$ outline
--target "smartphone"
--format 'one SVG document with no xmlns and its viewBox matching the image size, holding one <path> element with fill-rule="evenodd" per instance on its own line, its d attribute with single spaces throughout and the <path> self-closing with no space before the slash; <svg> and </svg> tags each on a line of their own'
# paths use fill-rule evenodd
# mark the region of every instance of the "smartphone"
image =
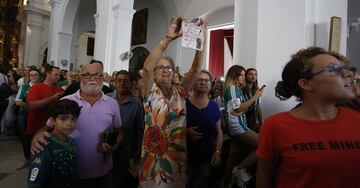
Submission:
<svg viewBox="0 0 360 188">
<path fill-rule="evenodd" d="M 259 90 L 261 90 L 265 88 L 266 86 L 267 85 L 263 85 Z"/>
</svg>

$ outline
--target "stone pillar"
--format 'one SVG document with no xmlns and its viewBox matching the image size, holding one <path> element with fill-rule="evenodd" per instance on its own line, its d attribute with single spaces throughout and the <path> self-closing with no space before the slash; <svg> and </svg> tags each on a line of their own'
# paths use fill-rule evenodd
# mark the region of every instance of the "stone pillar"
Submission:
<svg viewBox="0 0 360 188">
<path fill-rule="evenodd" d="M 42 59 L 40 59 L 41 51 L 40 53 L 41 41 L 41 33 L 42 27 L 41 23 L 35 22 L 33 21 L 32 17 L 33 16 L 29 14 L 27 17 L 26 35 L 25 40 L 25 46 L 24 61 L 24 65 L 27 66 L 33 65 L 38 67 L 42 64 Z"/>
<path fill-rule="evenodd" d="M 51 12 L 50 22 L 49 29 L 49 33 L 48 52 L 48 63 L 55 65 L 59 65 L 59 33 L 61 29 L 62 22 L 61 13 L 61 9 L 63 1 L 64 0 L 50 0 Z"/>
<path fill-rule="evenodd" d="M 133 15 L 135 11 L 133 8 L 133 0 L 127 1 L 123 1 L 113 0 L 110 5 L 108 0 L 108 2 L 101 1 L 98 9 L 98 13 L 94 15 L 96 24 L 95 41 L 95 47 L 94 58 L 97 59 L 102 60 L 104 64 L 104 71 L 110 74 L 114 71 L 121 70 L 121 69 L 128 70 L 128 61 L 121 61 L 119 57 L 121 53 L 125 52 L 130 50 L 131 35 L 132 21 Z"/>
<path fill-rule="evenodd" d="M 233 63 L 236 64 L 241 65 L 245 67 L 256 67 L 256 56 L 257 36 L 258 0 L 235 0 L 234 21 L 234 47 L 233 51 L 234 51 Z"/>
<path fill-rule="evenodd" d="M 58 56 L 59 57 L 58 61 L 54 65 L 59 67 L 60 69 L 69 70 L 70 68 L 70 57 L 71 51 L 70 53 L 71 48 L 71 44 L 73 35 L 72 33 L 60 32 L 59 33 L 59 49 Z"/>
</svg>

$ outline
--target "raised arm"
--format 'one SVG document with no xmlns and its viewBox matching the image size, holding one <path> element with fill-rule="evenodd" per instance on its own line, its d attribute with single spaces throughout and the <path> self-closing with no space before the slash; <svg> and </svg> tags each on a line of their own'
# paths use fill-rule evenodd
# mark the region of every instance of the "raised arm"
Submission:
<svg viewBox="0 0 360 188">
<path fill-rule="evenodd" d="M 181 23 L 183 19 L 182 17 L 173 17 L 171 20 L 170 24 L 169 24 L 167 33 L 163 36 L 159 42 L 146 59 L 144 63 L 144 66 L 143 71 L 144 69 L 143 78 L 143 95 L 147 96 L 150 91 L 154 81 L 154 68 L 156 64 L 156 63 L 163 54 L 170 42 L 176 39 L 182 35 L 182 34 L 179 30 Z"/>
<path fill-rule="evenodd" d="M 200 72 L 202 68 L 204 57 L 204 50 L 197 50 L 194 56 L 193 62 L 191 67 L 190 69 L 185 75 L 183 79 L 183 84 L 185 89 L 190 90 L 192 87 L 196 78 Z M 204 42 L 205 44 L 207 34 L 206 27 L 207 27 L 207 23 L 204 20 L 200 19 L 199 19 L 197 23 L 200 26 L 204 28 Z"/>
</svg>

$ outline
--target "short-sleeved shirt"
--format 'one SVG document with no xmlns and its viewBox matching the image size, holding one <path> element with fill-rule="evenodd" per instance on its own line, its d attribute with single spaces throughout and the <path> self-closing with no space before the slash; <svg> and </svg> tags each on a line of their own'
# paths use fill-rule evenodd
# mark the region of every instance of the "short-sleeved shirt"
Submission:
<svg viewBox="0 0 360 188">
<path fill-rule="evenodd" d="M 154 85 L 149 95 L 144 99 L 145 121 L 145 126 L 142 149 L 142 157 L 143 165 L 140 174 L 140 187 L 177 188 L 186 186 L 186 171 L 187 165 L 186 142 L 186 109 L 185 100 L 186 90 L 182 87 L 173 87 L 170 100 L 165 98 L 160 88 Z"/>
<path fill-rule="evenodd" d="M 27 130 L 25 131 L 29 134 L 35 134 L 39 129 L 43 128 L 46 124 L 46 122 L 50 116 L 49 113 L 52 107 L 52 105 L 51 104 L 42 108 L 34 109 L 29 109 L 28 112 Z M 43 83 L 42 83 L 34 85 L 30 88 L 28 93 L 27 95 L 27 99 L 28 103 L 35 101 L 42 100 L 52 96 L 57 93 L 65 91 L 60 87 L 56 86 L 50 86 Z"/>
<path fill-rule="evenodd" d="M 277 169 L 275 176 L 275 187 L 310 188 L 315 188 L 324 187 L 328 188 L 347 187 L 359 187 L 360 161 L 360 113 L 346 108 L 340 108 L 339 112 L 336 118 L 328 120 L 316 121 L 305 120 L 297 118 L 286 112 L 275 115 L 266 119 L 260 131 L 257 153 L 260 160 L 271 160 L 279 163 Z"/>
<path fill-rule="evenodd" d="M 16 96 L 15 101 L 19 101 L 26 102 L 26 97 L 29 90 L 32 85 L 31 83 L 23 83 Z M 19 114 L 26 114 L 28 109 L 29 108 L 21 107 L 19 109 Z"/>
<path fill-rule="evenodd" d="M 217 131 L 216 123 L 220 120 L 221 114 L 218 106 L 214 101 L 209 101 L 208 105 L 205 108 L 199 109 L 191 103 L 189 99 L 186 99 L 186 105 L 187 113 L 186 122 L 187 128 L 194 127 L 199 127 L 195 130 L 203 134 L 202 138 L 198 140 L 193 140 L 189 137 L 187 138 L 188 160 L 188 164 L 195 166 L 199 165 L 210 164 L 216 141 Z"/>
<path fill-rule="evenodd" d="M 139 98 L 134 96 L 130 94 L 127 99 L 127 100 L 119 104 L 124 133 L 124 138 L 122 143 L 118 149 L 113 154 L 114 167 L 129 168 L 129 159 L 133 156 L 137 149 L 137 144 L 142 144 L 137 142 L 136 134 L 143 134 L 144 126 L 144 113 L 143 106 Z M 115 92 L 107 94 L 107 95 L 117 100 L 116 90 Z"/>
<path fill-rule="evenodd" d="M 99 177 L 107 174 L 112 167 L 112 159 L 107 159 L 103 153 L 97 151 L 97 146 L 99 142 L 99 136 L 108 128 L 118 128 L 122 126 L 119 107 L 117 101 L 110 97 L 105 95 L 102 92 L 102 97 L 92 105 L 83 98 L 80 94 L 80 89 L 75 93 L 62 98 L 63 99 L 69 99 L 77 102 L 81 109 L 80 115 L 76 123 L 76 128 L 69 136 L 74 139 L 79 149 L 79 153 L 77 163 L 77 172 L 80 179 L 86 179 Z"/>
<path fill-rule="evenodd" d="M 48 142 L 43 151 L 37 154 L 31 156 L 29 170 L 28 183 L 29 187 L 41 186 L 41 187 L 64 188 L 75 188 L 77 179 L 75 171 L 76 170 L 75 163 L 76 159 L 76 155 L 77 149 L 74 140 L 70 139 L 70 138 L 65 141 L 60 140 L 54 136 L 49 137 L 51 138 L 46 138 Z"/>
<path fill-rule="evenodd" d="M 67 85 L 68 83 L 68 81 L 66 80 L 62 80 L 64 81 L 60 81 L 58 84 L 58 86 L 62 87 Z"/>
<path fill-rule="evenodd" d="M 225 108 L 227 112 L 226 114 L 225 112 L 225 121 L 229 127 L 229 131 L 232 136 L 242 134 L 248 130 L 250 129 L 247 127 L 246 116 L 245 112 L 241 112 L 240 116 L 235 116 L 231 114 L 231 113 L 233 109 L 232 105 L 232 101 L 236 100 L 240 101 L 239 105 L 249 99 L 243 94 L 242 89 L 236 86 L 233 85 L 229 87 L 224 91 L 224 98 Z"/>
</svg>

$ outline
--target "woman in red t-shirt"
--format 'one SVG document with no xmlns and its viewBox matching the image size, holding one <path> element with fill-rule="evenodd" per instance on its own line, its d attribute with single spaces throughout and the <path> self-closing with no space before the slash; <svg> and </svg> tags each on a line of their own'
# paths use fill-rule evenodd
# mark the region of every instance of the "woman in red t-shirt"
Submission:
<svg viewBox="0 0 360 188">
<path fill-rule="evenodd" d="M 287 112 L 280 113 L 268 118 L 264 123 L 260 132 L 257 153 L 259 158 L 257 174 L 257 187 L 327 187 L 355 187 L 359 185 L 360 161 L 360 113 L 346 108 L 336 107 L 337 103 L 354 98 L 355 94 L 353 89 L 354 83 L 351 72 L 344 63 L 343 56 L 317 47 L 311 47 L 297 52 L 286 65 L 282 73 L 282 79 L 275 88 L 276 94 L 282 101 L 294 96 L 302 102 L 300 106 Z"/>
</svg>

